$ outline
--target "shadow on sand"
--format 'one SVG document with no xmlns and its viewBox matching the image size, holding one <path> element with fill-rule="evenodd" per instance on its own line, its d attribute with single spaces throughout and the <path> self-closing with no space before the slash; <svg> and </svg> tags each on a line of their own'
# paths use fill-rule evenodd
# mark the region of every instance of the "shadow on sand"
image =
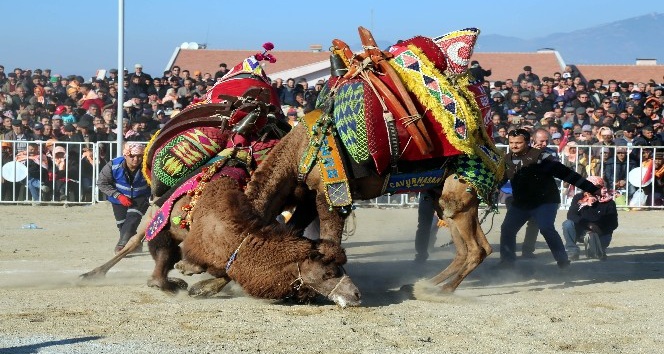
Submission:
<svg viewBox="0 0 664 354">
<path fill-rule="evenodd" d="M 86 337 L 74 338 L 42 342 L 34 344 L 4 348 L 0 348 L 0 353 L 23 354 L 38 353 L 44 348 L 62 346 L 65 348 L 64 346 L 85 342 L 95 341 L 104 337 L 100 336 L 90 336 Z"/>
<path fill-rule="evenodd" d="M 535 259 L 518 259 L 513 270 L 498 270 L 493 267 L 500 261 L 497 252 L 493 254 L 463 281 L 459 289 L 475 289 L 486 290 L 477 297 L 490 296 L 528 291 L 541 291 L 547 289 L 569 288 L 597 283 L 613 283 L 651 279 L 661 279 L 664 275 L 664 250 L 664 245 L 660 244 L 647 246 L 621 247 L 609 248 L 608 259 L 604 261 L 582 257 L 566 269 L 559 269 L 553 259 L 545 243 L 537 242 L 538 255 Z M 351 254 L 346 269 L 362 293 L 362 307 L 382 306 L 400 303 L 414 298 L 412 290 L 413 284 L 419 280 L 434 276 L 451 262 L 451 257 L 447 252 L 445 257 L 433 257 L 425 263 L 418 263 L 409 260 L 393 261 L 375 260 L 365 260 L 374 257 L 404 259 L 413 251 L 409 250 L 387 250 L 370 253 Z M 358 245 L 348 243 L 350 248 Z M 492 245 L 496 251 L 498 245 Z"/>
</svg>

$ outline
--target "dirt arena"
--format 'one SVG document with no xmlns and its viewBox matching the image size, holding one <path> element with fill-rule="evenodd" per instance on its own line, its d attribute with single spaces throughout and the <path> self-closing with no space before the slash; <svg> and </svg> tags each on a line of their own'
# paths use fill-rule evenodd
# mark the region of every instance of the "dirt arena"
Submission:
<svg viewBox="0 0 664 354">
<path fill-rule="evenodd" d="M 118 236 L 109 204 L 104 203 L 93 206 L 64 208 L 0 205 L 0 353 L 231 353 L 246 352 L 291 353 L 660 353 L 664 344 L 664 297 L 663 211 L 620 212 L 620 228 L 616 231 L 606 263 L 582 258 L 566 271 L 559 271 L 541 237 L 538 242 L 537 259 L 518 261 L 516 271 L 499 275 L 490 268 L 498 261 L 497 250 L 465 281 L 454 295 L 441 295 L 423 286 L 418 280 L 429 277 L 447 265 L 453 254 L 453 247 L 439 247 L 449 241 L 449 232 L 440 230 L 431 259 L 424 265 L 413 264 L 416 209 L 357 209 L 357 233 L 343 242 L 350 258 L 347 270 L 364 295 L 362 307 L 341 309 L 323 299 L 309 306 L 246 298 L 237 286 L 230 287 L 214 298 L 201 300 L 184 295 L 170 296 L 145 285 L 154 263 L 148 253 L 133 256 L 120 262 L 101 282 L 79 283 L 78 276 L 109 259 Z M 495 217 L 488 238 L 496 250 L 504 211 Z M 20 225 L 32 222 L 43 229 L 25 230 Z M 491 217 L 483 224 L 485 232 L 491 225 Z M 559 213 L 557 225 L 564 221 L 564 212 Z M 191 285 L 197 278 L 184 277 Z"/>
</svg>

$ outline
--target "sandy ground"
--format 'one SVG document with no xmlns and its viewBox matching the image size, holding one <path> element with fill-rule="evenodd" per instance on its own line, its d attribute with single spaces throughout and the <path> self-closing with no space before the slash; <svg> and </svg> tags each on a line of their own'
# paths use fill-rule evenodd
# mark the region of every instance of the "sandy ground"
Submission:
<svg viewBox="0 0 664 354">
<path fill-rule="evenodd" d="M 499 260 L 496 252 L 464 282 L 454 295 L 443 295 L 423 289 L 420 279 L 434 275 L 451 261 L 454 247 L 438 247 L 449 241 L 448 231 L 441 229 L 431 258 L 424 266 L 412 263 L 416 209 L 357 209 L 357 233 L 344 242 L 349 255 L 348 272 L 363 293 L 363 306 L 344 310 L 323 299 L 309 306 L 247 298 L 236 285 L 209 299 L 193 299 L 185 295 L 169 296 L 145 285 L 154 263 L 147 252 L 121 261 L 101 282 L 81 284 L 76 277 L 109 259 L 117 237 L 110 206 L 104 203 L 93 206 L 64 208 L 58 207 L 0 206 L 0 353 L 235 353 L 239 352 L 338 353 L 650 353 L 661 352 L 664 341 L 664 300 L 660 289 L 664 288 L 664 256 L 662 252 L 664 212 L 653 211 L 623 212 L 606 262 L 582 259 L 564 272 L 558 270 L 543 240 L 539 240 L 536 260 L 519 260 L 515 273 L 499 274 L 490 268 Z M 495 217 L 488 239 L 496 249 L 504 211 Z M 22 230 L 22 224 L 33 222 L 44 229 Z M 491 217 L 483 224 L 485 231 L 491 227 Z M 564 212 L 559 212 L 558 225 L 564 220 Z"/>
</svg>

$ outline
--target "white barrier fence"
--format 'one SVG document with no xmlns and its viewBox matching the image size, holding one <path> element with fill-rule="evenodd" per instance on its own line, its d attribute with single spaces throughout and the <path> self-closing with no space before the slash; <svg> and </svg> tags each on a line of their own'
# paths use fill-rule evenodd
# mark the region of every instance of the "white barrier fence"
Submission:
<svg viewBox="0 0 664 354">
<path fill-rule="evenodd" d="M 2 144 L 2 162 L 0 182 L 0 204 L 36 204 L 45 205 L 92 204 L 107 199 L 104 195 L 99 192 L 96 184 L 98 173 L 115 154 L 116 142 L 108 142 L 89 143 L 81 142 L 64 142 L 28 141 L 16 141 L 0 140 Z"/>
<path fill-rule="evenodd" d="M 11 141 L 3 140 L 2 145 L 2 176 L 0 180 L 0 203 L 57 205 L 66 204 L 92 204 L 107 199 L 97 190 L 96 183 L 98 172 L 115 155 L 116 142 L 81 143 L 77 142 L 56 142 L 55 145 L 44 141 Z M 664 176 L 658 177 L 656 171 L 663 168 L 658 161 L 653 161 L 655 155 L 664 152 L 664 147 L 638 147 L 594 146 L 581 145 L 558 152 L 562 163 L 585 176 L 599 176 L 620 195 L 616 200 L 619 206 L 658 209 L 664 208 L 662 201 L 662 191 L 664 187 Z M 413 207 L 418 205 L 418 193 L 388 195 L 367 201 L 357 202 L 358 206 L 391 207 Z M 561 207 L 566 209 L 573 195 L 580 191 L 560 181 Z M 497 146 L 508 152 L 508 145 Z M 552 150 L 557 151 L 557 147 L 549 146 Z"/>
</svg>

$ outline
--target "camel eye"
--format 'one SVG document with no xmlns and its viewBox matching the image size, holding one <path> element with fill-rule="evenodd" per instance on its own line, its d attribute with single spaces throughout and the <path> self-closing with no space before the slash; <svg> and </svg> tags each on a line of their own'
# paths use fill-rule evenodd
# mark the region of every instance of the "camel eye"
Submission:
<svg viewBox="0 0 664 354">
<path fill-rule="evenodd" d="M 329 269 L 325 272 L 324 279 L 330 279 L 335 277 L 338 276 L 339 272 L 339 270 L 336 266 L 335 268 Z"/>
</svg>

